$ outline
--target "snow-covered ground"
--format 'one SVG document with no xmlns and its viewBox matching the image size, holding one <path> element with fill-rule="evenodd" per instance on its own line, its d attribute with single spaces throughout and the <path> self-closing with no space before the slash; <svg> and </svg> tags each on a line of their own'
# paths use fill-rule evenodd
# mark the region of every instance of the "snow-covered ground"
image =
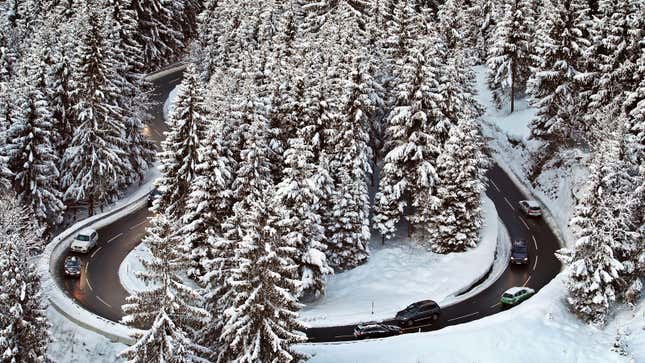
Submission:
<svg viewBox="0 0 645 363">
<path fill-rule="evenodd" d="M 172 89 L 168 97 L 164 103 L 163 110 L 163 114 L 164 120 L 168 120 L 169 113 L 173 111 L 174 106 L 174 100 L 176 99 L 178 90 L 179 90 L 180 84 Z"/>
<path fill-rule="evenodd" d="M 332 276 L 328 279 L 326 294 L 321 299 L 304 307 L 301 313 L 301 320 L 306 324 L 312 326 L 325 326 L 385 319 L 393 317 L 397 311 L 413 302 L 430 298 L 442 305 L 455 301 L 455 295 L 469 287 L 483 277 L 489 270 L 494 260 L 498 231 L 498 216 L 492 201 L 486 198 L 483 203 L 485 218 L 481 241 L 477 248 L 465 252 L 439 255 L 420 247 L 417 243 L 405 238 L 388 241 L 383 246 L 377 233 L 370 242 L 370 258 L 367 263 L 349 271 Z"/>
<path fill-rule="evenodd" d="M 399 363 L 454 362 L 569 362 L 592 363 L 627 362 L 641 362 L 645 360 L 645 304 L 641 303 L 635 311 L 620 311 L 615 323 L 601 330 L 583 324 L 567 311 L 564 301 L 566 290 L 560 275 L 530 300 L 511 310 L 465 324 L 449 327 L 435 332 L 408 334 L 397 337 L 339 344 L 302 344 L 297 349 L 313 356 L 310 362 L 340 363 L 345 362 L 395 362 Z M 611 350 L 618 328 L 630 335 L 623 336 L 628 356 L 622 356 Z"/>
<path fill-rule="evenodd" d="M 51 332 L 52 336 L 52 340 L 48 347 L 48 356 L 51 361 L 56 362 L 79 362 L 110 363 L 118 361 L 116 355 L 127 347 L 126 345 L 113 342 L 101 335 L 80 327 L 70 322 L 54 308 L 50 306 L 47 311 L 48 318 L 52 326 Z"/>
<path fill-rule="evenodd" d="M 121 264 L 119 268 L 119 276 L 121 283 L 125 290 L 132 294 L 136 292 L 148 290 L 155 285 L 148 284 L 136 276 L 136 272 L 144 269 L 141 260 L 150 257 L 150 250 L 142 243 L 134 248 L 126 257 Z"/>
</svg>

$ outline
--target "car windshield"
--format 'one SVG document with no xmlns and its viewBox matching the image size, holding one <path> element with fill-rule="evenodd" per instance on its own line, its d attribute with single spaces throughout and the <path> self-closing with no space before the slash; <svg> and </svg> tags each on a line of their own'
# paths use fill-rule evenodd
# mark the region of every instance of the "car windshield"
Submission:
<svg viewBox="0 0 645 363">
<path fill-rule="evenodd" d="M 79 265 L 78 260 L 70 259 L 71 260 L 67 260 L 65 264 L 68 267 L 78 267 Z"/>
<path fill-rule="evenodd" d="M 82 234 L 78 234 L 76 238 L 77 240 L 82 241 L 89 241 L 89 236 L 87 235 Z"/>
<path fill-rule="evenodd" d="M 514 297 L 513 296 L 513 295 L 509 293 L 505 293 L 504 292 L 503 297 L 510 298 Z"/>
<path fill-rule="evenodd" d="M 522 253 L 527 251 L 527 246 L 524 244 L 516 243 L 513 247 L 513 252 L 515 252 Z"/>
<path fill-rule="evenodd" d="M 536 206 L 533 206 L 529 207 L 529 209 L 535 211 L 539 211 L 540 209 L 540 208 Z"/>
</svg>

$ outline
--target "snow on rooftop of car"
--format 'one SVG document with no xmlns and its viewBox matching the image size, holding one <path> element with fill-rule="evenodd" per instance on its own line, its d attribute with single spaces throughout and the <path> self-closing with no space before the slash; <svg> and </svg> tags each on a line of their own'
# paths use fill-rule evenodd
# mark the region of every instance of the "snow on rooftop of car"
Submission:
<svg viewBox="0 0 645 363">
<path fill-rule="evenodd" d="M 523 287 L 513 287 L 505 291 L 505 293 L 514 294 L 520 291 L 526 289 Z"/>
<path fill-rule="evenodd" d="M 526 201 L 528 206 L 531 207 L 535 207 L 539 208 L 540 206 L 540 205 L 537 201 L 531 200 L 527 200 L 529 201 Z"/>
</svg>

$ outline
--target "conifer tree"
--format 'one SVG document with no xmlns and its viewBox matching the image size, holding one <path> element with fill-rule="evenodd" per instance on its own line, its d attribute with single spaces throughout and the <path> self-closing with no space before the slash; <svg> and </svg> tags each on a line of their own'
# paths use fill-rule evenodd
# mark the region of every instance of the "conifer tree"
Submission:
<svg viewBox="0 0 645 363">
<path fill-rule="evenodd" d="M 66 149 L 70 143 L 77 125 L 73 110 L 73 68 L 72 59 L 75 47 L 75 40 L 72 39 L 67 31 L 71 26 L 63 24 L 50 28 L 46 31 L 53 33 L 54 41 L 52 52 L 52 63 L 49 75 L 49 92 L 48 94 L 52 116 L 52 126 L 57 130 L 58 136 L 55 146 L 56 153 L 62 158 Z"/>
<path fill-rule="evenodd" d="M 47 358 L 47 345 L 50 339 L 46 310 L 41 294 L 40 279 L 36 268 L 30 262 L 30 255 L 31 245 L 40 245 L 42 241 L 34 240 L 34 236 L 38 236 L 42 233 L 31 223 L 29 215 L 19 206 L 18 202 L 13 196 L 4 194 L 0 200 L 0 267 L 3 272 L 0 276 L 0 359 L 4 362 L 44 362 Z"/>
<path fill-rule="evenodd" d="M 433 207 L 435 213 L 424 231 L 434 251 L 440 253 L 461 252 L 478 244 L 481 224 L 481 194 L 484 190 L 483 182 L 485 161 L 482 149 L 483 145 L 478 129 L 474 122 L 469 119 L 464 119 L 451 128 L 449 138 L 444 146 L 442 153 L 437 160 L 437 170 L 440 181 Z"/>
<path fill-rule="evenodd" d="M 528 81 L 528 91 L 533 101 L 533 105 L 538 109 L 537 115 L 531 124 L 531 133 L 533 137 L 545 139 L 565 141 L 571 139 L 575 130 L 580 129 L 582 116 L 586 110 L 579 107 L 585 105 L 580 99 L 580 95 L 586 86 L 579 79 L 579 74 L 584 72 L 586 51 L 590 44 L 588 37 L 589 32 L 587 28 L 588 24 L 587 14 L 589 10 L 587 2 L 575 0 L 557 1 L 546 0 L 544 10 L 544 22 L 540 25 L 543 36 L 540 43 L 539 60 L 536 71 Z"/>
<path fill-rule="evenodd" d="M 43 57 L 43 48 L 39 47 L 42 43 L 36 42 L 24 65 L 20 80 L 20 85 L 15 94 L 16 102 L 12 123 L 7 131 L 7 137 L 6 144 L 0 147 L 1 152 L 7 159 L 9 168 L 14 174 L 13 184 L 19 198 L 24 205 L 28 206 L 40 225 L 49 229 L 62 222 L 65 207 L 59 185 L 58 157 L 55 148 L 56 133 L 51 122 L 51 114 L 47 94 L 47 72 L 46 61 Z"/>
<path fill-rule="evenodd" d="M 230 214 L 232 195 L 230 188 L 234 166 L 223 150 L 222 141 L 223 133 L 212 120 L 208 125 L 209 129 L 206 139 L 202 140 L 198 150 L 199 160 L 195 168 L 194 178 L 190 186 L 181 232 L 186 236 L 186 242 L 191 252 L 192 259 L 198 263 L 197 270 L 188 272 L 189 274 L 198 277 L 208 270 L 206 265 L 213 256 L 214 252 L 210 250 L 209 237 L 218 238 L 222 236 L 222 225 Z"/>
<path fill-rule="evenodd" d="M 490 49 L 487 64 L 488 68 L 487 81 L 493 93 L 494 100 L 500 109 L 505 98 L 510 100 L 510 111 L 513 112 L 515 98 L 523 94 L 526 86 L 526 82 L 530 74 L 531 57 L 530 44 L 532 25 L 533 20 L 530 15 L 530 10 L 526 0 L 505 0 L 503 14 L 497 23 L 493 43 Z"/>
<path fill-rule="evenodd" d="M 230 282 L 232 288 L 225 298 L 230 301 L 230 308 L 224 312 L 225 323 L 221 337 L 223 343 L 218 362 L 289 362 L 298 361 L 305 358 L 292 348 L 293 344 L 305 341 L 305 336 L 298 331 L 303 328 L 297 319 L 300 304 L 296 300 L 301 288 L 298 276 L 298 266 L 292 261 L 296 251 L 281 234 L 277 223 L 285 217 L 279 210 L 280 206 L 271 201 L 271 190 L 263 194 L 250 194 L 247 200 L 248 209 L 242 210 L 236 208 L 236 213 L 242 213 L 240 229 L 242 234 L 235 256 L 232 275 Z"/>
<path fill-rule="evenodd" d="M 369 142 L 370 116 L 372 116 L 375 108 L 370 97 L 369 74 L 364 71 L 365 61 L 359 56 L 347 56 L 354 58 L 339 62 L 347 66 L 342 71 L 347 81 L 341 83 L 342 93 L 339 116 L 336 123 L 337 137 L 331 167 L 334 171 L 335 191 L 332 198 L 332 217 L 334 222 L 329 227 L 328 253 L 330 265 L 339 270 L 350 269 L 366 261 L 368 257 L 368 242 L 370 237 L 369 218 L 370 203 L 367 187 L 367 180 L 371 174 Z"/>
<path fill-rule="evenodd" d="M 202 298 L 199 292 L 185 285 L 179 276 L 190 264 L 188 253 L 182 246 L 181 236 L 172 232 L 175 228 L 163 213 L 154 216 L 143 242 L 150 250 L 151 256 L 147 259 L 141 260 L 145 269 L 136 275 L 156 287 L 148 291 L 143 291 L 128 297 L 122 308 L 126 315 L 123 319 L 124 323 L 143 330 L 136 332 L 133 336 L 137 341 L 118 355 L 130 362 L 190 362 L 201 361 L 199 357 L 208 354 L 207 350 L 196 343 L 196 331 L 206 324 L 209 317 L 208 312 L 199 307 Z"/>
<path fill-rule="evenodd" d="M 88 5 L 80 17 L 78 25 L 82 32 L 82 38 L 74 56 L 72 76 L 75 87 L 71 97 L 74 101 L 73 111 L 76 129 L 63 158 L 62 185 L 65 189 L 65 199 L 72 201 L 88 201 L 90 214 L 94 213 L 94 207 L 110 200 L 119 193 L 119 187 L 123 185 L 123 179 L 130 169 L 124 138 L 125 133 L 120 91 L 122 82 L 118 73 L 117 60 L 105 35 L 105 20 L 99 12 Z"/>
<path fill-rule="evenodd" d="M 501 6 L 500 2 L 497 0 L 483 0 L 479 7 L 479 13 L 475 15 L 475 19 L 479 19 L 479 30 L 477 34 L 476 45 L 474 50 L 476 59 L 478 64 L 485 63 L 488 57 L 489 48 L 492 48 L 492 44 L 494 40 L 494 34 L 497 22 L 500 17 L 499 14 Z"/>
<path fill-rule="evenodd" d="M 174 61 L 188 44 L 188 37 L 192 35 L 196 26 L 196 18 L 195 3 L 189 0 L 176 1 L 162 0 L 133 0 L 132 6 L 135 12 L 138 23 L 137 34 L 137 40 L 143 47 L 143 59 L 147 69 L 154 69 Z"/>
<path fill-rule="evenodd" d="M 166 134 L 166 139 L 162 142 L 161 165 L 161 175 L 156 184 L 161 194 L 155 201 L 153 209 L 158 212 L 163 212 L 171 216 L 179 218 L 183 214 L 191 183 L 194 179 L 196 166 L 199 161 L 198 150 L 201 142 L 205 139 L 207 127 L 205 98 L 205 90 L 197 76 L 194 65 L 190 65 L 186 71 L 176 98 L 173 109 L 169 116 L 168 124 L 169 130 Z"/>
<path fill-rule="evenodd" d="M 574 249 L 561 250 L 558 255 L 564 262 L 569 264 L 568 275 L 569 303 L 576 314 L 586 321 L 601 325 L 605 323 L 610 307 L 620 293 L 621 273 L 625 267 L 618 259 L 617 252 L 623 240 L 617 237 L 624 231 L 621 216 L 614 214 L 614 207 L 616 192 L 608 183 L 617 171 L 616 160 L 620 159 L 618 155 L 620 151 L 616 136 L 604 140 L 597 149 L 591 164 L 590 191 L 576 209 L 575 215 L 570 223 L 574 226 L 577 239 Z"/>
<path fill-rule="evenodd" d="M 433 68 L 426 57 L 431 56 L 419 47 L 410 49 L 401 70 L 400 81 L 396 89 L 397 99 L 395 107 L 388 116 L 385 148 L 387 152 L 381 172 L 381 180 L 375 200 L 375 213 L 374 222 L 385 238 L 392 238 L 399 220 L 404 216 L 413 226 L 425 223 L 431 215 L 425 206 L 428 205 L 438 179 L 435 166 L 436 157 L 440 154 L 440 144 L 433 131 L 438 125 L 450 124 L 439 110 L 439 104 L 442 100 L 439 93 L 438 70 Z"/>
<path fill-rule="evenodd" d="M 121 87 L 122 96 L 121 105 L 124 111 L 125 140 L 128 146 L 128 159 L 132 167 L 124 183 L 128 184 L 142 180 L 146 171 L 154 158 L 154 144 L 143 135 L 144 123 L 150 119 L 147 106 L 150 102 L 148 89 L 149 85 L 144 79 L 141 71 L 145 69 L 143 48 L 137 37 L 137 25 L 136 13 L 132 8 L 132 0 L 115 0 L 107 6 L 108 16 L 108 23 L 112 24 L 113 30 L 110 38 L 113 48 L 117 50 L 119 72 L 122 77 L 123 83 Z"/>
<path fill-rule="evenodd" d="M 298 277 L 301 283 L 303 293 L 316 296 L 323 293 L 325 288 L 324 275 L 334 272 L 328 265 L 326 256 L 325 233 L 319 213 L 321 195 L 326 192 L 320 188 L 315 177 L 320 168 L 312 161 L 314 156 L 310 145 L 299 138 L 292 138 L 290 142 L 290 147 L 285 151 L 284 158 L 285 165 L 284 178 L 276 187 L 276 197 L 280 205 L 285 208 L 284 219 L 278 223 L 287 243 L 297 250 L 293 257 L 295 263 L 299 266 Z"/>
<path fill-rule="evenodd" d="M 408 48 L 411 47 L 421 31 L 420 21 L 419 16 L 414 7 L 415 0 L 403 0 L 401 1 L 391 1 L 385 10 L 386 14 L 386 32 L 382 47 L 386 53 L 390 58 L 390 62 L 396 62 L 396 59 L 403 58 Z"/>
<path fill-rule="evenodd" d="M 642 3 L 636 0 L 618 1 L 604 0 L 599 2 L 599 10 L 602 16 L 595 21 L 594 34 L 594 41 L 595 45 L 592 69 L 596 71 L 593 83 L 589 114 L 596 119 L 603 117 L 602 113 L 609 111 L 615 116 L 619 115 L 628 94 L 637 88 L 640 78 L 632 76 L 638 73 L 638 61 L 643 52 L 642 43 L 642 38 L 645 31 L 645 20 L 643 20 L 643 8 Z M 605 109 L 606 105 L 612 105 L 611 109 Z"/>
</svg>

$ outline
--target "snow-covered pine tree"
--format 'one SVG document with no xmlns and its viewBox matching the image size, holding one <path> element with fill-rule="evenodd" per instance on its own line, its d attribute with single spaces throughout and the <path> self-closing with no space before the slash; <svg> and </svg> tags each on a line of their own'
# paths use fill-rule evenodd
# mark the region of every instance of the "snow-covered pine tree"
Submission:
<svg viewBox="0 0 645 363">
<path fill-rule="evenodd" d="M 510 111 L 513 112 L 515 98 L 523 94 L 525 90 L 527 80 L 530 74 L 531 55 L 530 42 L 532 37 L 533 21 L 527 0 L 505 0 L 502 16 L 497 22 L 495 30 L 494 40 L 490 49 L 487 61 L 488 72 L 487 77 L 488 84 L 493 92 L 493 96 L 498 108 L 502 108 L 502 104 L 505 99 L 510 99 Z"/>
<path fill-rule="evenodd" d="M 132 295 L 126 299 L 126 304 L 122 306 L 125 315 L 122 321 L 131 326 L 143 330 L 133 334 L 136 342 L 118 355 L 131 363 L 166 362 L 199 362 L 201 357 L 207 354 L 207 349 L 196 343 L 196 331 L 206 324 L 209 318 L 208 312 L 199 307 L 202 300 L 200 293 L 183 282 L 179 275 L 187 269 L 190 264 L 188 251 L 184 248 L 181 235 L 171 232 L 176 229 L 165 214 L 161 213 L 154 216 L 143 242 L 150 250 L 152 256 L 142 260 L 144 271 L 138 272 L 137 276 L 155 287 Z"/>
<path fill-rule="evenodd" d="M 47 81 L 48 66 L 45 57 L 46 50 L 39 41 L 35 41 L 21 68 L 20 77 L 17 81 L 18 87 L 14 89 L 15 107 L 13 108 L 12 123 L 7 131 L 6 144 L 0 146 L 0 154 L 7 158 L 9 168 L 14 175 L 13 186 L 21 202 L 28 207 L 41 226 L 45 228 L 45 233 L 49 232 L 51 228 L 62 222 L 65 208 L 59 188 L 59 174 L 58 165 L 59 161 L 55 148 L 56 133 L 51 122 L 52 117 L 47 92 L 48 88 Z"/>
<path fill-rule="evenodd" d="M 207 128 L 207 111 L 205 101 L 205 89 L 196 72 L 195 66 L 191 64 L 184 73 L 183 79 L 176 97 L 173 108 L 169 116 L 168 124 L 169 130 L 166 134 L 166 139 L 162 142 L 161 165 L 161 175 L 156 182 L 160 195 L 154 202 L 153 209 L 158 212 L 163 212 L 171 216 L 178 218 L 183 215 L 186 201 L 189 191 L 190 185 L 194 179 L 196 166 L 199 161 L 198 150 L 201 142 L 205 139 Z"/>
<path fill-rule="evenodd" d="M 404 58 L 409 47 L 411 47 L 421 31 L 421 27 L 419 15 L 415 9 L 415 0 L 403 0 L 399 1 L 392 1 L 385 11 L 389 12 L 386 17 L 387 24 L 385 37 L 381 46 L 390 59 L 390 63 L 395 63 L 399 60 Z"/>
<path fill-rule="evenodd" d="M 302 293 L 307 297 L 320 295 L 324 293 L 325 287 L 324 275 L 334 272 L 328 265 L 325 253 L 326 247 L 324 230 L 319 213 L 319 198 L 326 192 L 317 185 L 316 173 L 320 172 L 319 168 L 314 162 L 314 155 L 311 149 L 311 145 L 306 143 L 301 138 L 291 138 L 289 147 L 284 154 L 285 167 L 283 180 L 276 187 L 276 198 L 278 202 L 285 210 L 284 219 L 278 222 L 280 232 L 296 252 L 292 257 L 298 268 L 298 278 L 301 284 Z"/>
<path fill-rule="evenodd" d="M 611 111 L 614 116 L 619 115 L 628 94 L 636 89 L 640 80 L 638 70 L 638 61 L 643 52 L 642 39 L 645 32 L 645 20 L 643 20 L 643 5 L 641 1 L 635 0 L 618 1 L 612 0 L 600 0 L 599 5 L 599 11 L 603 15 L 595 20 L 593 59 L 595 63 L 590 66 L 595 72 L 592 95 L 588 113 L 592 119 L 592 123 L 603 117 L 603 112 Z M 607 109 L 606 105 L 612 105 L 612 109 Z"/>
<path fill-rule="evenodd" d="M 244 213 L 239 216 L 241 238 L 234 258 L 232 275 L 229 282 L 232 287 L 225 299 L 229 301 L 229 307 L 225 312 L 224 317 L 226 322 L 221 335 L 222 347 L 218 362 L 237 362 L 241 363 L 264 362 L 298 362 L 306 357 L 292 348 L 293 344 L 306 341 L 306 337 L 299 331 L 304 329 L 297 319 L 301 305 L 296 301 L 301 289 L 298 273 L 298 266 L 293 260 L 296 250 L 282 234 L 278 224 L 285 216 L 280 206 L 271 200 L 273 191 L 269 189 L 260 194 L 250 194 L 246 203 L 249 208 L 242 210 L 236 207 L 236 213 Z"/>
<path fill-rule="evenodd" d="M 366 72 L 367 60 L 359 55 L 348 54 L 340 63 L 345 65 L 341 71 L 346 81 L 340 83 L 342 95 L 339 116 L 334 125 L 337 133 L 334 152 L 331 163 L 335 185 L 332 201 L 332 217 L 333 221 L 328 230 L 328 255 L 330 265 L 339 271 L 354 268 L 368 259 L 368 242 L 370 237 L 369 218 L 370 203 L 367 185 L 368 178 L 371 174 L 369 140 L 370 118 L 375 108 L 370 97 L 370 75 Z"/>
<path fill-rule="evenodd" d="M 62 176 L 61 180 L 66 200 L 75 202 L 86 201 L 89 205 L 89 211 L 92 215 L 95 206 L 104 204 L 118 194 L 119 187 L 123 185 L 123 178 L 131 169 L 128 159 L 126 143 L 124 139 L 124 112 L 120 106 L 122 81 L 119 72 L 117 58 L 110 46 L 110 42 L 106 38 L 106 23 L 103 15 L 89 4 L 79 17 L 77 25 L 82 35 L 73 58 L 72 76 L 74 87 L 72 98 L 74 102 L 73 111 L 75 128 L 73 137 L 63 157 Z"/>
<path fill-rule="evenodd" d="M 438 253 L 461 252 L 476 246 L 479 240 L 479 233 L 482 221 L 481 199 L 484 188 L 483 184 L 485 157 L 482 149 L 483 145 L 477 125 L 470 119 L 462 119 L 458 125 L 452 127 L 447 141 L 441 154 L 437 160 L 437 172 L 441 182 L 437 189 L 434 208 L 435 212 L 424 232 L 433 250 Z"/>
<path fill-rule="evenodd" d="M 478 64 L 482 64 L 486 62 L 489 50 L 492 46 L 497 21 L 500 17 L 499 14 L 502 7 L 499 0 L 483 0 L 479 6 L 479 13 L 474 15 L 478 22 L 479 31 L 477 33 L 476 45 L 474 49 L 474 54 Z"/>
<path fill-rule="evenodd" d="M 645 169 L 645 52 L 643 52 L 638 62 L 638 70 L 636 74 L 640 76 L 640 82 L 634 91 L 628 93 L 627 98 L 624 104 L 626 119 L 627 140 L 628 146 L 628 156 L 635 164 L 640 165 Z"/>
<path fill-rule="evenodd" d="M 47 358 L 47 345 L 50 339 L 46 310 L 41 293 L 40 282 L 40 277 L 36 268 L 30 262 L 29 252 L 32 244 L 40 245 L 42 241 L 33 237 L 42 234 L 31 222 L 30 217 L 22 208 L 13 196 L 5 194 L 0 198 L 0 268 L 3 272 L 0 276 L 0 359 L 4 362 L 45 362 Z"/>
<path fill-rule="evenodd" d="M 190 12 L 184 13 L 185 1 L 155 0 L 132 0 L 132 6 L 136 14 L 138 25 L 136 33 L 137 37 L 137 42 L 143 46 L 143 60 L 147 70 L 154 70 L 175 60 L 188 44 L 188 40 L 186 36 L 185 27 L 197 26 L 194 20 L 195 13 Z"/>
<path fill-rule="evenodd" d="M 185 211 L 182 221 L 181 233 L 185 236 L 185 241 L 191 253 L 191 257 L 197 264 L 197 269 L 189 271 L 189 275 L 199 279 L 208 269 L 209 260 L 213 258 L 214 254 L 209 243 L 209 238 L 222 238 L 222 225 L 231 214 L 232 200 L 232 193 L 230 189 L 233 176 L 234 165 L 231 159 L 227 157 L 222 145 L 222 131 L 215 122 L 211 119 L 212 115 L 204 115 L 208 123 L 207 137 L 202 140 L 198 149 L 199 160 L 195 167 L 194 177 L 190 185 Z"/>
<path fill-rule="evenodd" d="M 444 44 L 448 49 L 471 48 L 474 46 L 472 31 L 473 26 L 468 23 L 475 19 L 465 16 L 468 10 L 468 6 L 464 0 L 447 0 L 439 6 L 437 28 L 439 34 L 441 34 L 444 40 Z"/>
<path fill-rule="evenodd" d="M 380 181 L 379 190 L 375 198 L 375 211 L 374 222 L 384 238 L 392 238 L 396 230 L 396 224 L 404 215 L 410 223 L 412 229 L 415 225 L 425 223 L 431 215 L 427 207 L 434 192 L 434 188 L 438 181 L 435 166 L 436 157 L 440 154 L 441 143 L 435 138 L 434 129 L 437 125 L 450 123 L 438 109 L 442 98 L 439 93 L 438 72 L 427 59 L 434 54 L 421 47 L 419 41 L 409 52 L 400 68 L 399 81 L 396 90 L 397 100 L 394 108 L 388 116 L 385 140 L 385 149 L 387 153 L 384 158 Z"/>
<path fill-rule="evenodd" d="M 620 293 L 621 273 L 625 266 L 617 259 L 616 252 L 623 241 L 614 238 L 623 232 L 622 216 L 614 214 L 615 192 L 608 183 L 617 170 L 620 150 L 616 137 L 611 137 L 598 145 L 590 167 L 591 171 L 588 194 L 576 208 L 575 215 L 570 222 L 575 229 L 577 240 L 573 249 L 559 250 L 558 255 L 562 261 L 569 264 L 567 285 L 569 290 L 568 300 L 575 313 L 584 320 L 601 325 L 605 323 L 610 307 Z"/>
<path fill-rule="evenodd" d="M 540 25 L 542 35 L 539 48 L 539 61 L 537 68 L 528 81 L 527 87 L 534 107 L 538 109 L 536 117 L 531 123 L 531 133 L 532 137 L 556 141 L 560 143 L 573 141 L 581 135 L 575 135 L 583 129 L 582 115 L 587 111 L 579 107 L 585 104 L 580 99 L 581 92 L 585 86 L 579 79 L 579 74 L 584 72 L 584 64 L 587 55 L 586 50 L 590 45 L 587 14 L 589 10 L 586 0 L 570 0 L 560 1 L 546 0 L 543 12 L 543 21 Z"/>
<path fill-rule="evenodd" d="M 440 112 L 446 117 L 440 122 L 436 123 L 433 129 L 436 139 L 443 144 L 448 138 L 449 130 L 461 120 L 466 119 L 475 119 L 483 114 L 483 108 L 477 101 L 475 97 L 476 93 L 475 86 L 475 75 L 464 55 L 467 51 L 460 49 L 452 49 L 444 46 L 444 41 L 442 36 L 435 36 L 433 39 L 438 49 L 436 54 L 428 61 L 438 70 L 439 92 L 441 96 L 441 100 L 438 104 Z"/>
<path fill-rule="evenodd" d="M 199 72 L 200 78 L 205 82 L 209 82 L 211 75 L 215 70 L 216 66 L 214 61 L 218 55 L 216 49 L 218 38 L 221 34 L 218 27 L 222 26 L 220 16 L 224 10 L 221 6 L 222 1 L 218 0 L 208 0 L 204 2 L 204 9 L 197 17 L 197 33 L 195 41 L 192 44 L 191 55 L 194 59 Z"/>
<path fill-rule="evenodd" d="M 106 5 L 107 19 L 113 30 L 110 34 L 109 39 L 113 48 L 117 51 L 119 73 L 122 77 L 121 92 L 122 97 L 120 105 L 124 113 L 125 138 L 128 148 L 128 160 L 132 167 L 123 182 L 127 185 L 142 180 L 146 171 L 154 158 L 154 144 L 143 135 L 144 123 L 149 120 L 148 107 L 150 103 L 148 90 L 149 86 L 140 72 L 145 69 L 143 48 L 137 37 L 137 24 L 136 13 L 132 8 L 132 0 L 115 0 Z"/>
<path fill-rule="evenodd" d="M 72 38 L 72 33 L 70 24 L 56 24 L 56 26 L 50 26 L 44 31 L 51 32 L 54 41 L 52 52 L 52 62 L 49 74 L 49 90 L 48 94 L 52 118 L 51 122 L 58 135 L 58 139 L 55 146 L 56 153 L 62 158 L 66 149 L 71 141 L 74 131 L 77 127 L 76 120 L 73 114 L 73 102 L 72 57 L 75 49 L 77 40 Z"/>
</svg>

